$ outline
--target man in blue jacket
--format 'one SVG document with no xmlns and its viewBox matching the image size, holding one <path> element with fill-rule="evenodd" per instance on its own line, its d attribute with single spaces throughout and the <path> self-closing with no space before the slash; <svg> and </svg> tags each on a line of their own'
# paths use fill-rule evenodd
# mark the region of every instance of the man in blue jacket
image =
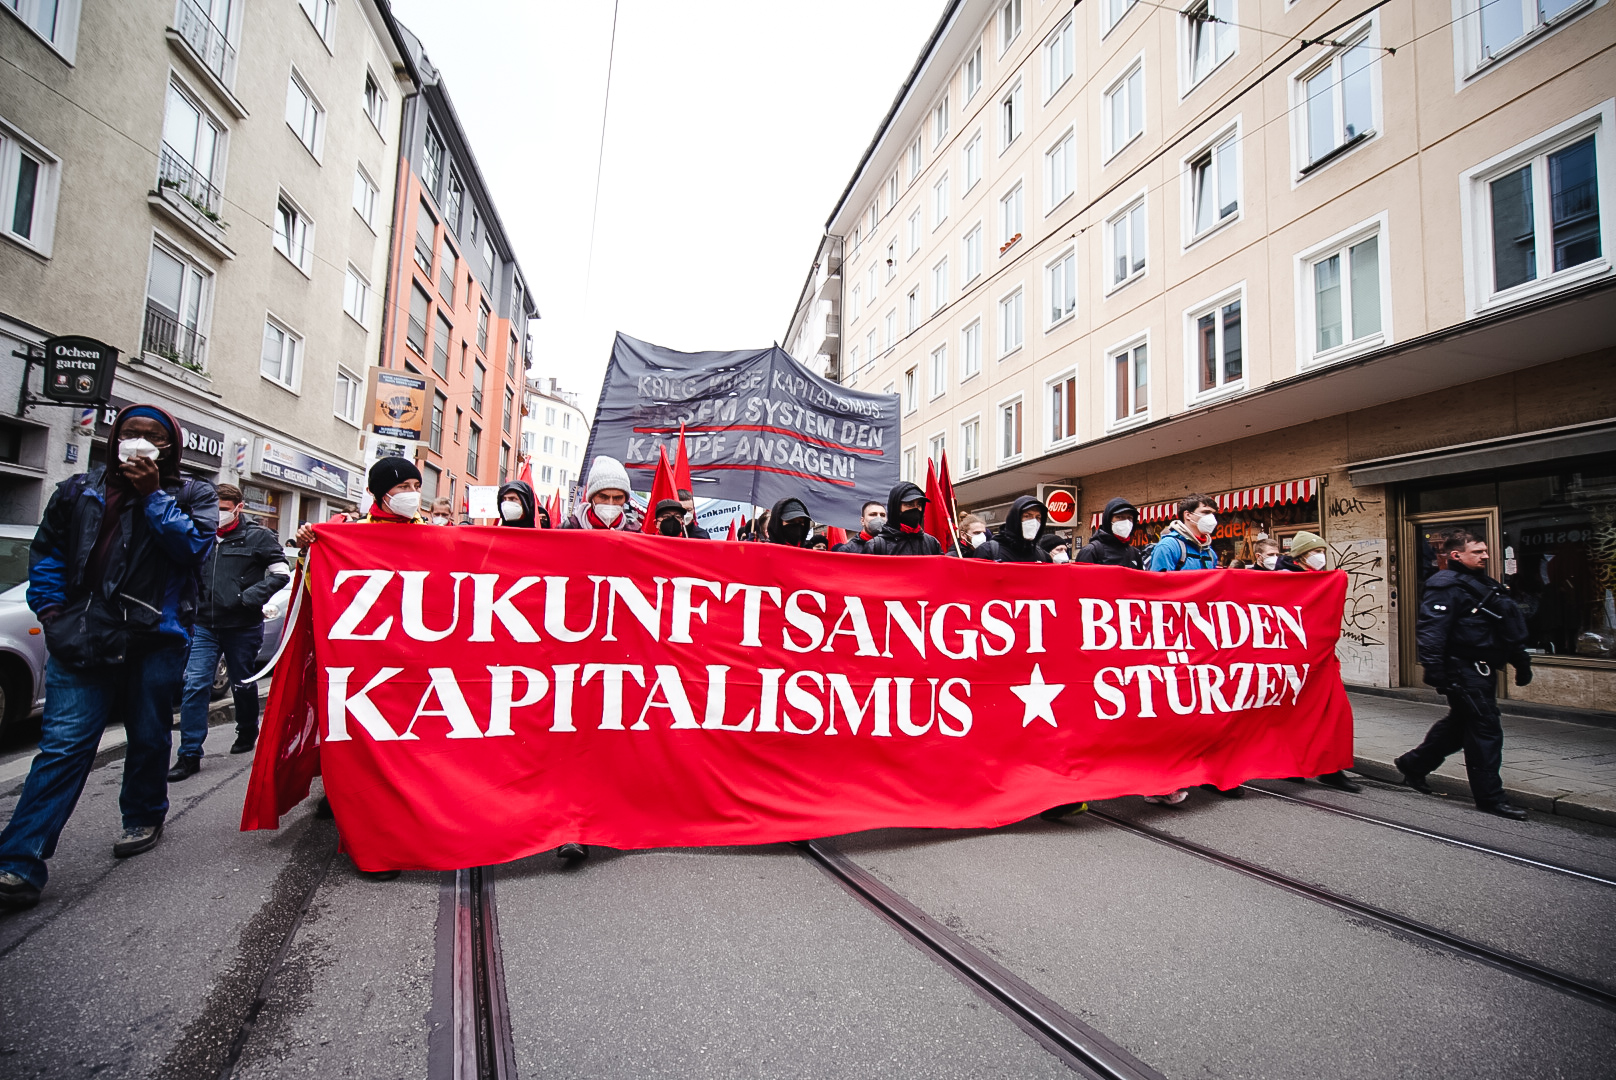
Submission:
<svg viewBox="0 0 1616 1080">
<path fill-rule="evenodd" d="M 106 462 L 61 483 L 49 501 L 31 549 L 28 603 L 43 624 L 49 656 L 46 668 L 46 700 L 41 739 L 20 799 L 0 840 L 0 909 L 33 906 L 47 878 L 46 864 L 88 778 L 103 728 L 114 715 L 124 722 L 128 739 L 120 802 L 124 830 L 112 849 L 117 858 L 140 854 L 158 843 L 168 807 L 167 782 L 173 704 L 182 681 L 197 595 L 199 571 L 213 545 L 218 523 L 217 495 L 213 484 L 180 477 L 181 431 L 171 416 L 154 406 L 138 405 L 122 410 L 108 439 Z"/>
<path fill-rule="evenodd" d="M 1218 568 L 1218 557 L 1210 543 L 1217 524 L 1215 502 L 1207 495 L 1189 494 L 1180 499 L 1178 505 L 1179 515 L 1169 525 L 1153 548 L 1146 569 L 1167 572 Z"/>
</svg>

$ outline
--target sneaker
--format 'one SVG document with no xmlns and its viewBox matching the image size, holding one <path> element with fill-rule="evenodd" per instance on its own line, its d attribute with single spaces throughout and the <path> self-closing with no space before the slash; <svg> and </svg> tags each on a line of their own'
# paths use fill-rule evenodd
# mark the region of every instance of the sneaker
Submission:
<svg viewBox="0 0 1616 1080">
<path fill-rule="evenodd" d="M 0 910 L 20 910 L 32 907 L 38 902 L 41 890 L 16 874 L 9 872 L 0 872 Z"/>
<path fill-rule="evenodd" d="M 1087 801 L 1078 803 L 1064 804 L 1048 809 L 1038 814 L 1041 819 L 1051 822 L 1057 822 L 1071 816 L 1085 812 L 1089 809 Z"/>
<path fill-rule="evenodd" d="M 200 755 L 178 755 L 174 764 L 167 774 L 167 780 L 172 783 L 182 781 L 200 771 Z"/>
<path fill-rule="evenodd" d="M 1149 803 L 1168 805 L 1178 805 L 1187 799 L 1188 789 L 1180 789 L 1172 793 L 1161 795 L 1145 796 L 1144 800 Z"/>
<path fill-rule="evenodd" d="M 334 819 L 334 813 L 328 797 L 322 796 L 317 803 L 314 812 L 314 818 L 321 820 L 330 820 Z"/>
<path fill-rule="evenodd" d="M 376 871 L 358 871 L 360 877 L 367 880 L 379 882 L 383 882 L 395 880 L 401 875 L 401 871 L 397 869 L 389 869 Z"/>
<path fill-rule="evenodd" d="M 1348 793 L 1359 793 L 1363 790 L 1361 786 L 1349 779 L 1343 771 L 1338 771 L 1333 773 L 1320 775 L 1317 779 L 1320 784 Z"/>
<path fill-rule="evenodd" d="M 588 851 L 586 846 L 575 842 L 570 842 L 560 846 L 557 850 L 557 856 L 566 862 L 569 866 L 578 864 L 587 858 Z"/>
<path fill-rule="evenodd" d="M 1527 811 L 1523 808 L 1517 807 L 1506 802 L 1496 802 L 1498 803 L 1477 804 L 1477 809 L 1485 813 L 1514 820 L 1527 821 Z"/>
<path fill-rule="evenodd" d="M 113 846 L 114 857 L 125 858 L 145 852 L 157 845 L 164 827 L 160 824 L 155 826 L 125 827 L 119 839 Z"/>
<path fill-rule="evenodd" d="M 1211 785 L 1206 785 L 1219 795 L 1227 799 L 1239 799 L 1244 797 L 1244 789 L 1238 785 L 1229 789 L 1222 789 L 1216 788 Z"/>
<path fill-rule="evenodd" d="M 1395 759 L 1393 764 L 1399 771 L 1403 783 L 1414 790 L 1423 794 L 1435 794 L 1426 781 L 1427 773 L 1413 771 L 1405 764 L 1406 756 Z"/>
<path fill-rule="evenodd" d="M 229 754 L 239 754 L 250 753 L 254 750 L 256 742 L 256 733 L 250 734 L 239 734 L 229 750 Z"/>
</svg>

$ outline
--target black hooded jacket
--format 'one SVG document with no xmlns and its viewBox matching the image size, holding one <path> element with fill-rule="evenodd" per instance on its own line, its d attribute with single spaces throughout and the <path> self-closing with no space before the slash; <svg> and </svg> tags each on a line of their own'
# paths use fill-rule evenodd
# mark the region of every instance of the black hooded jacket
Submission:
<svg viewBox="0 0 1616 1080">
<path fill-rule="evenodd" d="M 926 494 L 913 482 L 902 482 L 891 489 L 887 502 L 888 518 L 880 533 L 864 546 L 865 553 L 877 555 L 942 555 L 942 547 L 938 539 L 922 531 L 906 531 L 900 523 L 901 504 L 907 501 L 923 500 Z"/>
<path fill-rule="evenodd" d="M 800 499 L 786 498 L 778 501 L 771 509 L 767 525 L 767 538 L 769 543 L 800 547 L 806 547 L 812 535 L 812 522 L 805 505 Z M 783 519 L 783 515 L 793 510 L 800 512 L 807 526 L 800 541 L 794 542 L 786 538 L 782 530 L 787 523 Z"/>
<path fill-rule="evenodd" d="M 536 499 L 532 490 L 526 482 L 517 480 L 504 483 L 499 487 L 497 498 L 499 503 L 503 503 L 506 495 L 515 493 L 522 506 L 522 516 L 514 521 L 506 520 L 501 516 L 500 525 L 527 528 L 537 528 L 536 507 Z"/>
<path fill-rule="evenodd" d="M 1138 516 L 1137 509 L 1124 498 L 1113 498 L 1106 505 L 1102 513 L 1100 524 L 1093 534 L 1089 542 L 1077 551 L 1073 558 L 1074 562 L 1104 565 L 1116 565 L 1136 569 L 1143 569 L 1141 550 L 1111 533 L 1112 522 L 1118 512 L 1125 510 L 1134 512 L 1136 529 Z"/>
<path fill-rule="evenodd" d="M 1033 496 L 1021 496 L 1014 501 L 1006 520 L 992 539 L 977 549 L 976 557 L 997 562 L 1052 563 L 1050 555 L 1038 545 L 1037 541 L 1048 527 L 1047 510 L 1042 502 Z M 1024 538 L 1021 531 L 1022 515 L 1029 509 L 1038 510 L 1042 517 L 1039 533 L 1031 540 Z"/>
</svg>

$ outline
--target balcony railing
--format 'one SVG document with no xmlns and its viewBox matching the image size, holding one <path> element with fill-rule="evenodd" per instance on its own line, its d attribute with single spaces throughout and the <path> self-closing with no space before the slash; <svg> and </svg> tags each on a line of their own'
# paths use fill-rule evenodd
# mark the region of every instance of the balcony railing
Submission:
<svg viewBox="0 0 1616 1080">
<path fill-rule="evenodd" d="M 206 357 L 206 338 L 193 327 L 187 327 L 170 313 L 148 299 L 145 317 L 142 344 L 143 351 L 153 353 L 165 359 L 199 371 L 203 369 Z"/>
<path fill-rule="evenodd" d="M 172 189 L 206 216 L 217 223 L 222 200 L 220 191 L 198 172 L 165 142 L 160 152 L 159 175 L 159 189 Z"/>
<path fill-rule="evenodd" d="M 228 87 L 232 86 L 236 63 L 236 49 L 228 40 L 225 31 L 217 26 L 200 6 L 192 0 L 178 0 L 174 26 L 211 71 Z"/>
</svg>

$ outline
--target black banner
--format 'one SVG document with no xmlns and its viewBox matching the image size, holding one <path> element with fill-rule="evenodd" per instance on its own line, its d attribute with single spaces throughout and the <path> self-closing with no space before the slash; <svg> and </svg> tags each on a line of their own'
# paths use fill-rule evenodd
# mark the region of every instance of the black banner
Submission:
<svg viewBox="0 0 1616 1080">
<path fill-rule="evenodd" d="M 766 507 L 785 497 L 801 497 L 817 521 L 856 522 L 863 501 L 884 498 L 899 478 L 900 397 L 849 390 L 813 374 L 779 348 L 725 352 L 682 353 L 618 334 L 597 407 L 583 471 L 597 454 L 622 459 L 639 491 L 649 490 L 661 445 L 666 444 L 672 458 L 682 422 L 697 496 L 727 499 Z"/>
</svg>

